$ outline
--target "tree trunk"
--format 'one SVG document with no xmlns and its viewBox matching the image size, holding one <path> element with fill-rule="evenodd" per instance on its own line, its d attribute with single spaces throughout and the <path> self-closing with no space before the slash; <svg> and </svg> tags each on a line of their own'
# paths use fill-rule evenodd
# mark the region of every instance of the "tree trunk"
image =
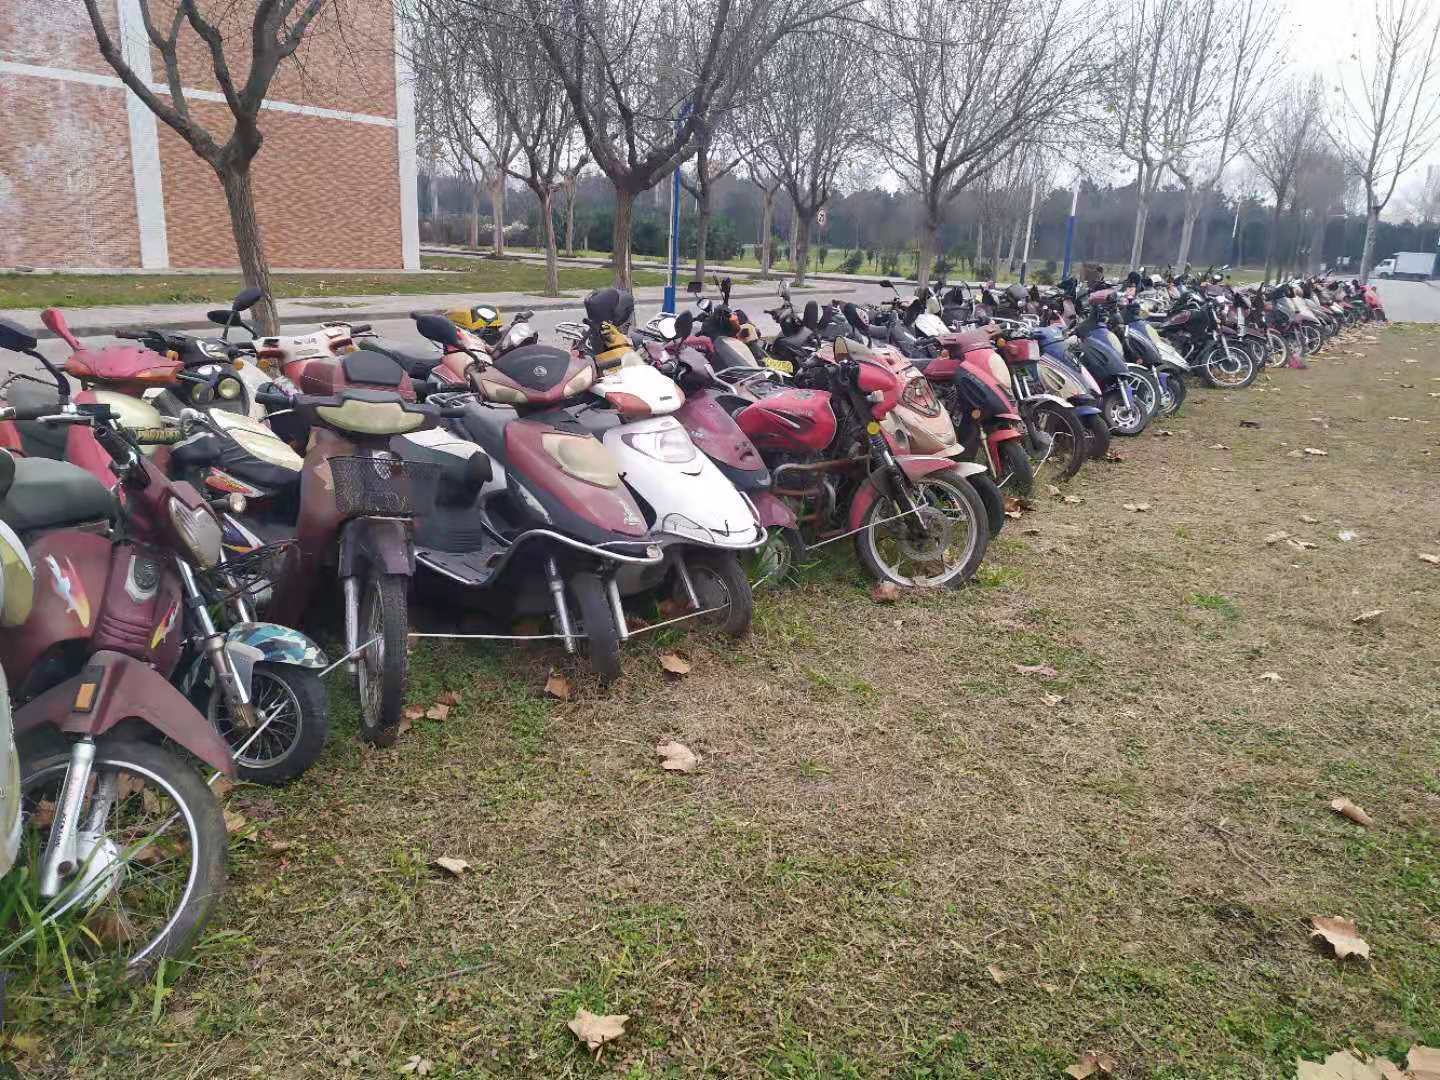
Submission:
<svg viewBox="0 0 1440 1080">
<path fill-rule="evenodd" d="M 264 252 L 260 227 L 256 214 L 248 161 L 243 167 L 227 166 L 217 170 L 225 194 L 243 279 L 246 286 L 261 289 L 263 299 L 252 309 L 254 322 L 262 337 L 278 334 L 278 316 L 272 295 L 268 262 Z"/>
<path fill-rule="evenodd" d="M 999 271 L 1004 232 L 1003 224 L 997 226 L 995 230 L 995 238 L 994 251 L 991 263 L 991 273 L 988 278 L 993 282 L 999 275 Z"/>
<path fill-rule="evenodd" d="M 926 198 L 925 212 L 921 227 L 919 257 L 917 267 L 917 284 L 922 288 L 928 285 L 934 260 L 939 253 L 939 236 L 941 225 L 941 214 L 937 199 L 932 196 Z"/>
<path fill-rule="evenodd" d="M 760 259 L 761 273 L 762 277 L 769 278 L 773 253 L 772 236 L 775 192 L 767 189 L 762 189 L 762 215 L 761 220 Z"/>
<path fill-rule="evenodd" d="M 1283 196 L 1277 196 L 1275 209 L 1273 213 L 1268 238 L 1264 279 L 1270 280 L 1272 263 L 1278 276 L 1280 269 L 1280 224 L 1283 211 Z"/>
<path fill-rule="evenodd" d="M 479 232 L 481 208 L 480 195 L 480 186 L 478 182 L 473 182 L 470 190 L 471 198 L 471 209 L 469 235 L 469 248 L 478 249 L 479 245 Z"/>
<path fill-rule="evenodd" d="M 1022 220 L 1018 215 L 1011 235 L 1006 258 L 1006 269 L 1007 277 L 1013 270 L 1022 227 Z"/>
<path fill-rule="evenodd" d="M 1143 256 L 1143 244 L 1150 208 L 1150 194 L 1148 170 L 1142 165 L 1137 174 L 1137 195 L 1136 214 L 1128 269 L 1133 270 L 1137 269 Z"/>
<path fill-rule="evenodd" d="M 798 207 L 792 203 L 792 210 L 790 226 L 789 251 L 792 272 L 799 273 L 800 267 L 797 261 L 798 253 L 798 239 L 800 224 L 800 215 Z"/>
<path fill-rule="evenodd" d="M 1318 273 L 1324 262 L 1324 248 L 1327 218 L 1327 213 L 1320 211 L 1316 211 L 1316 217 L 1311 230 L 1309 258 L 1309 270 L 1311 274 Z"/>
<path fill-rule="evenodd" d="M 554 188 L 548 184 L 543 186 L 537 193 L 544 230 L 545 246 L 546 296 L 559 296 L 557 253 L 557 239 L 553 213 L 553 200 Z"/>
<path fill-rule="evenodd" d="M 797 207 L 796 220 L 796 236 L 793 260 L 795 270 L 794 285 L 802 287 L 805 283 L 805 275 L 807 267 L 810 232 L 812 223 L 813 211 L 807 214 L 800 214 Z"/>
<path fill-rule="evenodd" d="M 1177 268 L 1183 268 L 1189 260 L 1193 239 L 1194 228 L 1200 212 L 1201 201 L 1198 192 L 1191 188 L 1187 188 L 1186 193 L 1179 247 L 1175 264 Z"/>
<path fill-rule="evenodd" d="M 984 261 L 983 251 L 984 235 L 984 222 L 982 216 L 977 215 L 977 225 L 975 251 L 975 255 L 971 265 L 972 276 L 976 276 L 978 271 L 978 264 Z"/>
<path fill-rule="evenodd" d="M 614 287 L 628 291 L 632 288 L 631 258 L 631 227 L 635 197 L 633 193 L 622 189 L 616 185 L 616 202 L 612 240 L 612 274 Z"/>
<path fill-rule="evenodd" d="M 497 171 L 496 175 L 489 183 L 493 222 L 492 254 L 498 257 L 504 256 L 504 232 L 505 175 L 503 171 Z"/>
<path fill-rule="evenodd" d="M 566 258 L 574 258 L 574 215 L 576 199 L 576 185 L 574 181 L 569 181 L 566 187 Z"/>
<path fill-rule="evenodd" d="M 703 281 L 705 277 L 708 231 L 711 215 L 708 186 L 701 186 L 697 198 L 696 247 L 695 280 Z"/>
</svg>

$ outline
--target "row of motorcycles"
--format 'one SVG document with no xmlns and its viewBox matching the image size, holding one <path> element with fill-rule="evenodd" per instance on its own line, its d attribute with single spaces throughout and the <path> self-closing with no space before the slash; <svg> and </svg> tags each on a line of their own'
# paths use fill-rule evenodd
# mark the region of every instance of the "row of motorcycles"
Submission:
<svg viewBox="0 0 1440 1080">
<path fill-rule="evenodd" d="M 1283 306 L 1223 284 L 1136 276 L 1123 285 L 1046 290 L 943 285 L 878 305 L 795 303 L 782 284 L 770 341 L 732 300 L 730 279 L 690 283 L 690 308 L 636 325 L 633 297 L 613 288 L 588 295 L 583 320 L 558 326 L 559 344 L 543 344 L 522 311 L 507 322 L 489 305 L 412 317 L 434 349 L 418 354 L 381 341 L 366 324 L 329 323 L 306 335 L 260 336 L 246 321 L 256 290 L 209 314 L 219 336 L 141 329 L 104 348 L 86 349 L 52 308 L 41 319 L 72 351 L 62 366 L 45 359 L 31 330 L 0 318 L 0 348 L 33 358 L 45 374 L 11 376 L 0 388 L 0 659 L 14 713 L 0 708 L 0 872 L 15 866 L 18 888 L 0 893 L 0 925 L 19 928 L 0 948 L 0 962 L 49 933 L 142 974 L 192 944 L 223 888 L 228 834 L 214 787 L 221 777 L 278 785 L 297 778 L 322 752 L 330 726 L 324 676 L 343 668 L 355 679 L 362 739 L 391 746 L 401 729 L 411 639 L 426 636 L 513 641 L 549 639 L 586 656 L 602 683 L 620 675 L 623 644 L 633 636 L 691 620 L 736 637 L 749 632 L 755 588 L 775 586 L 826 546 L 847 540 L 870 577 L 900 587 L 956 587 L 971 578 L 1007 517 L 1007 493 L 1022 498 L 1043 478 L 1063 479 L 1183 401 L 1185 374 L 1226 389 L 1248 384 L 1230 370 L 1249 335 L 1228 333 L 1230 308 Z M 1313 280 L 1289 285 L 1304 302 L 1327 297 L 1321 325 L 1351 320 L 1350 286 Z M 307 635 L 333 610 L 340 648 L 333 658 Z M 412 605 L 448 614 L 443 630 L 422 633 L 411 622 Z M 1298 313 L 1296 348 L 1315 349 Z M 208 784 L 181 752 L 210 767 Z"/>
</svg>

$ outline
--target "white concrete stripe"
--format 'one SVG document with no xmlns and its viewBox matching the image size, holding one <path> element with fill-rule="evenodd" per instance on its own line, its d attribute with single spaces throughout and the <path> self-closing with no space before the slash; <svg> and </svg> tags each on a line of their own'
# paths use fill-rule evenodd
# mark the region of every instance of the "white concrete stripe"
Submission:
<svg viewBox="0 0 1440 1080">
<path fill-rule="evenodd" d="M 415 129 L 414 73 L 408 59 L 408 33 L 398 3 L 393 10 L 397 145 L 399 169 L 403 264 L 406 270 L 418 270 L 420 266 L 420 249 L 418 209 L 418 189 Z"/>
<path fill-rule="evenodd" d="M 113 88 L 120 88 L 124 85 L 118 77 L 45 66 L 25 64 L 9 61 L 0 61 L 0 74 L 10 74 Z M 348 112 L 267 99 L 261 103 L 264 109 L 386 127 L 398 127 L 396 118 Z M 225 103 L 224 95 L 219 92 L 185 88 L 184 92 L 187 98 L 210 102 Z M 169 91 L 167 86 L 150 81 L 149 88 L 156 93 L 168 96 Z"/>
<path fill-rule="evenodd" d="M 142 269 L 165 269 L 169 267 L 168 241 L 158 137 L 157 118 L 141 100 L 126 89 L 126 104 Z M 152 77 L 150 48 L 141 13 L 140 0 L 118 0 L 119 32 L 124 58 L 141 79 L 148 83 Z"/>
</svg>

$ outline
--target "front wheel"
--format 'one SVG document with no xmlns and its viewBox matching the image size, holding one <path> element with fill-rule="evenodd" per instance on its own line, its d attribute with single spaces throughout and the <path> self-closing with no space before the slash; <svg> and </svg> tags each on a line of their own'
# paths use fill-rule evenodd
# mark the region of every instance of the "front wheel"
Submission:
<svg viewBox="0 0 1440 1080">
<path fill-rule="evenodd" d="M 1004 499 L 998 486 L 988 473 L 973 473 L 965 478 L 977 494 L 985 509 L 990 536 L 992 539 L 1002 531 L 1006 521 Z"/>
<path fill-rule="evenodd" d="M 577 604 L 581 632 L 584 636 L 590 663 L 602 684 L 612 683 L 621 673 L 621 643 L 616 618 L 605 587 L 599 576 L 590 572 L 579 572 L 572 575 L 568 582 L 569 590 Z"/>
<path fill-rule="evenodd" d="M 1033 445 L 1027 446 L 1031 453 L 1032 472 L 1037 478 L 1043 476 L 1047 479 L 1069 479 L 1079 471 L 1087 457 L 1085 428 L 1072 407 L 1062 406 L 1052 401 L 1042 401 L 1028 408 L 1027 425 Z"/>
<path fill-rule="evenodd" d="M 1200 358 L 1200 371 L 1207 384 L 1212 388 L 1226 390 L 1243 388 L 1253 382 L 1257 374 L 1254 358 L 1244 346 L 1233 345 L 1226 337 L 1206 347 Z"/>
<path fill-rule="evenodd" d="M 890 498 L 877 497 L 864 513 L 856 539 L 857 555 L 869 574 L 878 581 L 918 587 L 958 586 L 973 576 L 984 555 L 990 536 L 984 504 L 965 476 L 951 466 L 906 483 L 917 513 L 906 513 L 906 508 Z"/>
<path fill-rule="evenodd" d="M 1164 398 L 1166 403 L 1160 415 L 1167 417 L 1175 415 L 1181 409 L 1189 391 L 1181 374 L 1168 372 L 1157 373 L 1156 378 L 1162 382 L 1164 387 Z"/>
<path fill-rule="evenodd" d="M 398 736 L 408 675 L 408 644 L 409 622 L 407 599 L 409 578 L 402 575 L 373 573 L 364 581 L 359 614 L 360 644 L 367 644 L 358 657 L 357 683 L 360 702 L 360 732 L 363 739 L 376 746 L 392 747 Z"/>
<path fill-rule="evenodd" d="M 1026 496 L 1033 492 L 1035 479 L 1033 467 L 1020 438 L 1006 440 L 999 445 L 997 452 L 1000 473 L 999 480 L 1000 486 L 1013 495 Z"/>
<path fill-rule="evenodd" d="M 702 609 L 713 612 L 701 618 L 734 638 L 748 635 L 753 614 L 753 598 L 750 583 L 734 552 L 693 550 L 685 553 L 685 563 Z"/>
<path fill-rule="evenodd" d="M 795 528 L 772 526 L 768 529 L 766 541 L 758 548 L 746 553 L 741 560 L 753 589 L 775 588 L 786 582 L 794 573 L 796 568 L 804 558 L 806 547 L 801 534 Z"/>
<path fill-rule="evenodd" d="M 1128 374 L 1116 377 L 1115 384 L 1104 393 L 1101 406 L 1104 420 L 1113 434 L 1129 437 L 1139 435 L 1148 426 L 1153 410 L 1147 403 L 1153 404 L 1154 385 L 1146 380 Z M 1127 402 L 1121 383 L 1130 394 Z"/>
<path fill-rule="evenodd" d="M 80 809 L 79 864 L 53 900 L 45 901 L 34 891 L 41 857 L 47 845 L 71 757 L 69 744 L 46 739 L 30 754 L 22 751 L 22 843 L 18 862 L 32 871 L 18 882 L 26 904 L 49 925 L 41 932 L 59 937 L 68 956 L 110 956 L 132 978 L 141 979 L 163 959 L 183 956 L 198 938 L 226 884 L 227 832 L 218 800 L 196 771 L 170 751 L 148 743 L 101 739 L 97 744 L 91 775 Z M 34 923 L 9 909 L 0 918 L 0 941 L 24 949 L 33 937 Z"/>
<path fill-rule="evenodd" d="M 235 753 L 239 779 L 252 783 L 276 785 L 288 782 L 306 771 L 322 753 L 328 736 L 328 694 L 316 670 L 280 664 L 260 663 L 253 668 L 250 692 L 256 723 L 254 728 L 234 722 L 220 692 L 212 687 L 207 704 L 207 716 Z M 264 724 L 257 736 L 254 729 Z"/>
<path fill-rule="evenodd" d="M 1098 412 L 1086 415 L 1082 418 L 1086 429 L 1088 454 L 1092 460 L 1099 460 L 1104 458 L 1109 450 L 1111 442 L 1111 432 L 1103 414 Z"/>
</svg>

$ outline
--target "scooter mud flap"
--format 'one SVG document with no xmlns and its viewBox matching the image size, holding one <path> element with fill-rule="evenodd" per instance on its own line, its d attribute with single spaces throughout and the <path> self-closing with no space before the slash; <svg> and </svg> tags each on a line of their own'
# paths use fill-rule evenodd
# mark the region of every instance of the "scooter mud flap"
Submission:
<svg viewBox="0 0 1440 1080">
<path fill-rule="evenodd" d="M 255 664 L 264 662 L 316 669 L 328 666 L 326 655 L 317 645 L 302 633 L 275 623 L 240 623 L 226 631 L 224 648 L 247 692 L 253 688 L 253 669 Z"/>
<path fill-rule="evenodd" d="M 988 471 L 984 466 L 971 462 L 957 462 L 948 458 L 926 455 L 904 455 L 897 458 L 908 479 L 915 480 L 944 469 L 952 469 L 967 477 Z M 848 529 L 858 530 L 870 508 L 882 495 L 873 472 L 867 478 L 853 497 L 848 517 Z"/>
<path fill-rule="evenodd" d="M 767 491 L 750 492 L 748 496 L 753 505 L 760 524 L 767 528 L 797 528 L 797 521 L 791 508 L 782 500 Z"/>
<path fill-rule="evenodd" d="M 414 575 L 415 553 L 409 520 L 390 518 L 357 518 L 342 526 L 339 548 L 339 576 L 343 578 L 360 575 L 366 566 L 373 566 L 380 574 Z"/>
<path fill-rule="evenodd" d="M 229 745 L 184 695 L 148 665 L 113 651 L 99 651 L 90 657 L 81 673 L 45 692 L 14 712 L 15 729 L 19 734 L 47 725 L 65 732 L 99 737 L 123 720 L 139 719 L 232 779 L 237 771 Z"/>
</svg>

